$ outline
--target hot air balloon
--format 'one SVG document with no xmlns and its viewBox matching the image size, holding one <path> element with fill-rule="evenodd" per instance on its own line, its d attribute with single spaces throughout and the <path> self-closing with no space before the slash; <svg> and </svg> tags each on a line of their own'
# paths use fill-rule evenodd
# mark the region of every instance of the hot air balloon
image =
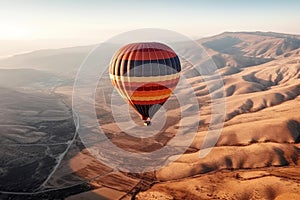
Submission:
<svg viewBox="0 0 300 200">
<path fill-rule="evenodd" d="M 123 46 L 115 53 L 111 60 L 110 65 L 109 73 L 113 85 L 126 102 L 140 114 L 142 120 L 144 120 L 144 125 L 147 126 L 151 124 L 150 121 L 154 115 L 167 100 L 170 96 L 178 83 L 180 76 L 181 66 L 179 58 L 173 50 L 165 44 L 154 42 L 148 42 L 144 43 L 134 43 Z"/>
</svg>

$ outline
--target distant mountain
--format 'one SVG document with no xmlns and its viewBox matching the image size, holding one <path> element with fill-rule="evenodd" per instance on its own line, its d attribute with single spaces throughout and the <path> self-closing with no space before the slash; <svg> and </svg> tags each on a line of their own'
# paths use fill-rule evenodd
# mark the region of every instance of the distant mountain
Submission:
<svg viewBox="0 0 300 200">
<path fill-rule="evenodd" d="M 246 67 L 265 63 L 275 59 L 276 57 L 283 56 L 287 57 L 293 54 L 300 54 L 300 36 L 269 32 L 225 32 L 215 36 L 198 40 L 208 51 L 210 53 L 218 67 L 221 68 L 226 66 L 241 67 Z"/>
<path fill-rule="evenodd" d="M 300 36 L 269 32 L 224 32 L 224 33 L 210 37 L 198 40 L 205 48 L 211 56 L 218 68 L 226 68 L 222 71 L 226 74 L 235 72 L 239 72 L 243 68 L 263 64 L 281 58 L 296 56 L 300 55 Z M 14 56 L 0 60 L 0 69 L 16 69 L 13 71 L 1 71 L 0 79 L 0 86 L 15 86 L 28 85 L 30 82 L 36 84 L 42 83 L 42 85 L 58 85 L 60 79 L 67 81 L 73 80 L 80 66 L 88 54 L 96 45 L 89 46 L 83 46 L 58 49 L 51 49 L 41 50 Z M 105 44 L 108 49 L 115 46 L 112 44 Z M 195 53 L 187 49 L 188 54 L 195 55 Z M 203 65 L 207 64 L 204 60 Z M 17 69 L 22 69 L 18 71 Z"/>
<path fill-rule="evenodd" d="M 256 57 L 273 58 L 284 54 L 289 52 L 300 48 L 300 36 L 283 34 L 278 33 L 266 32 L 224 32 L 224 33 L 208 38 L 206 38 L 199 40 L 204 46 L 213 50 L 220 53 L 231 54 Z"/>
<path fill-rule="evenodd" d="M 0 85 L 1 87 L 10 88 L 17 88 L 44 89 L 53 87 L 61 85 L 67 84 L 72 81 L 68 80 L 63 77 L 60 76 L 49 72 L 36 70 L 34 69 L 0 69 Z"/>
<path fill-rule="evenodd" d="M 224 32 L 224 33 L 210 37 L 198 40 L 206 49 L 213 59 L 218 67 L 218 68 L 222 68 L 226 66 L 243 68 L 246 67 L 265 63 L 275 59 L 279 56 L 287 57 L 296 54 L 296 55 L 300 54 L 300 36 L 280 33 L 268 32 Z M 78 69 L 88 54 L 96 45 L 92 45 L 88 46 L 83 46 L 59 49 L 49 49 L 36 51 L 29 53 L 17 55 L 0 60 L 0 68 L 28 68 L 46 71 L 63 76 L 74 77 Z M 109 49 L 113 44 L 107 44 Z"/>
<path fill-rule="evenodd" d="M 23 54 L 17 55 L 7 58 L 0 60 L 0 68 L 29 68 L 33 69 L 46 71 L 57 74 L 67 76 L 74 76 L 77 70 L 84 59 L 87 55 L 95 46 L 81 46 L 77 47 L 58 49 L 49 49 L 41 50 Z"/>
</svg>

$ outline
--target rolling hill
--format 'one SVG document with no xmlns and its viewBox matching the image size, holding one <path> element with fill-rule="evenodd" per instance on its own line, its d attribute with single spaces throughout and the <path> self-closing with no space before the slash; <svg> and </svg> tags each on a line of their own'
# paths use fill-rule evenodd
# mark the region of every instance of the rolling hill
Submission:
<svg viewBox="0 0 300 200">
<path fill-rule="evenodd" d="M 180 156 L 177 160 L 152 173 L 139 174 L 123 173 L 114 171 L 91 156 L 87 150 L 83 148 L 79 140 L 73 145 L 48 183 L 48 187 L 68 187 L 81 181 L 89 183 L 94 190 L 71 196 L 67 199 L 93 199 L 97 198 L 120 199 L 257 199 L 299 199 L 300 173 L 300 115 L 298 110 L 300 103 L 300 36 L 269 32 L 226 32 L 215 36 L 198 40 L 211 56 L 218 67 L 216 71 L 206 74 L 195 76 L 190 75 L 188 63 L 183 62 L 183 72 L 192 86 L 198 99 L 200 107 L 199 127 L 193 142 L 185 153 Z M 55 91 L 59 98 L 69 99 L 72 94 L 72 82 L 61 86 L 57 80 L 64 76 L 63 80 L 72 78 L 82 60 L 92 47 L 85 47 L 51 50 L 44 50 L 0 60 L 0 67 L 3 73 L 2 85 L 18 77 L 19 81 L 16 85 L 5 85 L 17 88 L 23 85 L 31 86 L 46 80 L 57 86 Z M 181 108 L 176 106 L 168 111 L 168 125 L 163 132 L 152 137 L 143 139 L 129 137 L 119 128 L 117 124 L 107 118 L 108 108 L 101 102 L 97 101 L 95 109 L 100 120 L 105 123 L 103 127 L 109 131 L 108 137 L 112 142 L 126 150 L 137 152 L 149 152 L 160 148 L 172 140 L 180 124 L 180 120 L 177 116 Z M 211 118 L 211 95 L 218 99 L 225 98 L 226 104 L 226 114 L 224 126 L 220 137 L 212 151 L 205 158 L 198 158 Z M 217 73 L 222 76 L 224 84 L 224 94 L 214 78 Z M 205 78 L 209 78 L 215 86 L 209 94 Z M 9 96 L 13 95 L 22 96 L 17 92 L 7 92 L 7 87 L 2 94 Z M 187 138 L 192 129 L 191 125 L 185 128 Z M 44 93 L 39 101 L 47 102 Z M 193 105 L 186 105 L 183 109 L 191 109 Z M 193 57 L 195 52 L 185 49 Z M 62 111 L 67 112 L 65 107 L 59 104 Z M 12 129 L 11 133 L 17 130 L 19 135 L 19 129 Z M 7 140 L 13 140 L 10 134 Z M 63 101 L 70 105 L 70 101 Z M 100 87 L 109 87 L 108 84 Z M 13 96 L 7 100 L 12 101 Z M 183 89 L 179 92 L 185 93 Z M 20 68 L 30 68 L 25 70 Z"/>
<path fill-rule="evenodd" d="M 200 159 L 199 154 L 206 132 L 209 123 L 211 105 L 205 105 L 201 107 L 200 116 L 202 123 L 191 147 L 194 151 L 184 154 L 176 161 L 156 172 L 156 178 L 160 183 L 156 184 L 150 189 L 137 195 L 137 199 L 256 199 L 299 199 L 297 192 L 300 176 L 299 172 L 300 144 L 300 116 L 297 110 L 300 100 L 300 36 L 266 32 L 268 33 L 258 32 L 226 32 L 219 35 L 199 40 L 207 50 L 215 61 L 219 69 L 215 72 L 222 75 L 224 82 L 224 95 L 226 103 L 226 118 L 225 125 L 216 146 L 208 156 Z M 195 77 L 190 79 L 198 95 L 200 102 L 205 102 L 212 95 L 221 97 L 221 88 L 215 88 L 211 94 L 207 93 L 206 83 Z"/>
</svg>

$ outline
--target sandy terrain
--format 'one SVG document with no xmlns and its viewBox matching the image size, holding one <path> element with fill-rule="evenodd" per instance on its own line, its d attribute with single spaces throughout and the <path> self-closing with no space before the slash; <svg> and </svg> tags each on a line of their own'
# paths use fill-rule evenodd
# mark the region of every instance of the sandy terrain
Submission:
<svg viewBox="0 0 300 200">
<path fill-rule="evenodd" d="M 200 40 L 215 61 L 219 69 L 210 75 L 196 76 L 192 77 L 190 71 L 184 70 L 185 74 L 196 93 L 200 108 L 199 127 L 195 137 L 189 148 L 183 154 L 162 158 L 172 160 L 176 159 L 162 168 L 150 173 L 137 174 L 123 173 L 114 170 L 95 159 L 84 147 L 78 137 L 74 142 L 55 172 L 44 186 L 48 188 L 65 188 L 84 183 L 89 185 L 88 191 L 78 194 L 73 191 L 67 199 L 187 199 L 300 199 L 299 193 L 300 179 L 300 114 L 298 110 L 300 103 L 300 43 L 299 37 L 273 33 L 228 33 Z M 127 135 L 110 119 L 108 106 L 99 100 L 96 104 L 97 115 L 110 140 L 119 147 L 132 152 L 150 152 L 161 148 L 173 139 L 180 125 L 178 115 L 180 108 L 174 97 L 170 99 L 170 108 L 167 112 L 167 123 L 160 133 L 145 139 L 135 138 Z M 224 126 L 220 137 L 216 145 L 206 157 L 199 158 L 202 146 L 211 118 L 211 96 L 217 98 L 216 105 L 221 102 L 220 98 L 224 97 L 226 102 L 226 113 Z M 70 106 L 71 86 L 56 87 L 55 92 Z M 11 134 L 20 133 L 26 134 L 35 127 L 25 127 L 21 129 L 17 126 L 12 126 Z M 222 74 L 224 83 L 224 94 L 214 78 L 216 73 Z M 191 120 L 190 124 L 184 128 L 185 136 L 190 138 L 190 133 L 194 125 Z M 205 78 L 209 78 L 214 87 L 209 95 Z M 187 111 L 194 108 L 190 104 L 181 108 Z M 50 116 L 57 111 L 49 110 L 43 112 Z M 189 69 L 188 63 L 183 62 L 183 68 Z M 179 147 L 185 145 L 183 141 L 175 144 Z M 137 116 L 132 113 L 133 120 L 138 120 Z M 185 94 L 186 90 L 182 89 L 181 93 Z M 13 140 L 7 136 L 6 140 Z M 18 136 L 13 138 L 18 141 Z M 40 136 L 43 134 L 34 133 Z"/>
<path fill-rule="evenodd" d="M 197 151 L 183 155 L 177 160 L 156 173 L 157 179 L 162 182 L 154 185 L 151 189 L 137 194 L 137 199 L 300 199 L 298 192 L 300 184 L 299 164 L 300 152 L 300 133 L 299 124 L 300 116 L 297 110 L 300 104 L 300 87 L 299 73 L 300 65 L 299 46 L 288 46 L 290 39 L 271 37 L 270 35 L 259 37 L 255 34 L 227 33 L 206 41 L 214 51 L 219 50 L 223 57 L 228 57 L 226 65 L 217 70 L 224 76 L 226 103 L 226 121 L 220 137 L 215 148 L 205 158 L 199 159 L 199 153 L 206 131 L 199 131 L 192 145 Z M 263 58 L 270 58 L 270 61 L 259 65 L 248 66 L 244 63 L 233 62 L 231 54 L 243 56 L 253 56 Z M 203 121 L 208 123 L 210 105 L 206 105 L 201 108 Z M 204 83 L 198 81 L 194 77 L 195 86 L 204 89 L 199 91 L 200 99 L 205 99 Z M 232 37 L 232 46 L 227 44 L 227 49 L 222 51 L 219 40 L 230 42 L 227 37 Z M 212 94 L 218 93 L 218 87 Z"/>
<path fill-rule="evenodd" d="M 227 33 L 200 41 L 206 46 L 220 68 L 215 72 L 223 75 L 226 105 L 226 119 L 222 133 L 215 147 L 206 157 L 200 159 L 199 154 L 211 117 L 211 111 L 210 96 L 222 97 L 221 88 L 215 87 L 210 95 L 208 92 L 207 86 L 202 77 L 192 77 L 188 80 L 193 86 L 201 107 L 200 112 L 200 125 L 195 138 L 188 151 L 179 158 L 151 175 L 136 175 L 122 174 L 122 176 L 114 175 L 119 178 L 101 178 L 102 185 L 95 185 L 94 181 L 90 182 L 98 189 L 70 197 L 69 199 L 100 199 L 104 197 L 110 199 L 126 199 L 132 196 L 137 199 L 300 199 L 298 192 L 300 184 L 299 162 L 300 154 L 300 115 L 297 109 L 300 104 L 300 59 L 298 37 L 288 38 L 271 33 Z M 146 151 L 160 148 L 172 139 L 178 123 L 178 118 L 169 119 L 174 126 L 164 129 L 164 134 L 160 134 L 142 141 L 125 136 L 112 122 L 103 126 L 112 133 L 111 138 L 118 146 L 131 151 Z M 96 172 L 91 165 L 87 167 L 91 172 L 79 175 L 84 177 Z M 150 180 L 147 184 L 141 185 L 136 183 L 142 180 Z M 128 185 L 119 180 L 120 176 L 123 181 L 129 178 Z M 99 111 L 105 111 L 99 102 Z M 141 148 L 136 147 L 140 142 L 144 142 Z M 179 112 L 173 109 L 170 113 L 174 114 Z M 115 180 L 108 185 L 104 184 L 111 180 Z M 111 191 L 107 192 L 105 187 L 109 187 Z M 75 160 L 80 159 L 75 156 Z"/>
</svg>

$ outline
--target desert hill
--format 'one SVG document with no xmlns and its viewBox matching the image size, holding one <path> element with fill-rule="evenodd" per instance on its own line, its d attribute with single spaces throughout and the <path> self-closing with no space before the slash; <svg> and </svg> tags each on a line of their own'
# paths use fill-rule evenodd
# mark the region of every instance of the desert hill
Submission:
<svg viewBox="0 0 300 200">
<path fill-rule="evenodd" d="M 190 78 L 201 102 L 206 102 L 210 95 L 220 97 L 225 96 L 226 106 L 226 118 L 225 125 L 216 146 L 208 156 L 200 159 L 199 155 L 202 143 L 206 134 L 205 124 L 209 122 L 211 105 L 207 104 L 201 107 L 201 118 L 203 123 L 191 147 L 198 150 L 183 155 L 177 160 L 157 172 L 156 176 L 161 182 L 145 192 L 138 194 L 138 199 L 241 199 L 283 199 L 288 197 L 292 199 L 300 199 L 296 192 L 299 185 L 299 169 L 300 147 L 300 116 L 297 110 L 300 104 L 300 54 L 299 36 L 274 33 L 255 32 L 251 33 L 244 32 L 238 33 L 227 32 L 216 36 L 199 40 L 207 49 L 220 68 L 217 72 L 223 76 L 225 94 L 221 93 L 221 88 L 215 88 L 211 95 L 207 93 L 206 84 L 197 78 Z"/>
<path fill-rule="evenodd" d="M 163 199 L 299 199 L 300 176 L 299 171 L 300 159 L 300 115 L 298 111 L 300 103 L 300 36 L 268 32 L 226 32 L 215 36 L 198 40 L 212 57 L 218 67 L 217 71 L 210 73 L 192 77 L 187 70 L 183 71 L 194 89 L 198 99 L 200 108 L 199 127 L 194 140 L 189 149 L 175 161 L 152 173 L 140 174 L 121 173 L 114 171 L 93 158 L 82 145 L 79 138 L 72 145 L 68 152 L 64 156 L 60 164 L 45 185 L 50 188 L 63 187 L 70 187 L 81 182 L 89 183 L 93 190 L 69 197 L 69 199 Z M 51 74 L 62 74 L 72 78 L 67 72 L 75 72 L 78 66 L 77 62 L 87 54 L 90 47 L 82 47 L 59 50 L 49 50 L 20 55 L 6 59 L 0 61 L 0 68 L 30 68 L 44 73 L 36 75 L 49 80 Z M 173 125 L 165 127 L 165 132 L 148 139 L 143 139 L 127 137 L 114 122 L 106 119 L 104 127 L 109 131 L 109 138 L 117 145 L 125 149 L 137 152 L 148 152 L 154 149 L 158 149 L 172 140 L 180 124 L 179 117 L 174 117 L 180 110 L 179 106 L 167 112 L 170 116 L 168 123 Z M 226 104 L 226 113 L 224 126 L 220 137 L 212 151 L 205 158 L 199 158 L 203 142 L 206 135 L 211 117 L 211 95 L 217 99 L 225 98 Z M 37 112 L 42 106 L 32 109 L 38 114 L 50 112 L 56 113 L 58 109 L 70 114 L 66 106 L 70 106 L 70 97 L 72 93 L 72 83 L 59 85 L 55 88 L 56 96 L 61 101 L 56 101 L 53 95 L 50 103 L 43 94 L 38 94 L 40 105 L 51 104 L 58 106 L 47 111 Z M 18 141 L 21 133 L 29 134 L 31 132 L 14 128 L 7 131 L 13 134 L 4 135 L 6 141 Z M 22 95 L 26 97 L 21 91 L 4 89 L 0 91 L 7 96 L 8 102 Z M 100 102 L 96 102 L 97 115 L 104 120 L 109 110 Z M 224 84 L 224 93 L 213 77 L 217 74 L 221 74 Z M 215 87 L 208 93 L 207 85 L 204 80 L 209 77 Z M 5 172 L 5 179 L 10 179 L 6 174 L 14 173 L 13 163 Z M 187 138 L 192 129 L 191 125 L 184 128 Z M 2 99 L 10 109 L 20 110 L 15 108 Z M 189 69 L 188 63 L 183 62 L 182 68 Z M 191 109 L 194 105 L 186 105 L 183 109 Z M 29 100 L 20 98 L 20 105 Z M 66 129 L 72 127 L 68 121 L 69 125 L 62 123 Z M 40 82 L 39 78 L 29 77 L 34 81 Z M 32 171 L 34 165 L 24 165 L 24 169 L 29 166 Z M 38 126 L 25 129 L 36 130 Z M 54 129 L 59 132 L 64 133 L 63 129 Z M 54 115 L 50 122 L 57 120 Z M 10 187 L 3 185 L 2 190 Z M 190 52 L 191 56 L 195 56 L 194 52 Z M 68 120 L 66 116 L 60 120 Z M 3 72 L 9 74 L 8 70 Z M 26 107 L 25 111 L 29 113 Z"/>
<path fill-rule="evenodd" d="M 281 34 L 277 33 L 267 32 L 227 32 L 211 37 L 198 40 L 204 47 L 206 47 L 211 54 L 218 67 L 230 66 L 239 67 L 245 67 L 253 65 L 263 64 L 280 56 L 287 57 L 293 54 L 299 54 L 300 41 L 300 37 L 296 35 Z"/>
<path fill-rule="evenodd" d="M 276 33 L 250 32 L 226 32 L 219 35 L 199 40 L 213 58 L 219 69 L 212 74 L 192 77 L 187 75 L 189 81 L 193 86 L 201 107 L 200 112 L 200 125 L 196 136 L 190 148 L 178 159 L 152 174 L 136 176 L 131 187 L 126 189 L 120 185 L 115 185 L 111 188 L 108 184 L 104 177 L 90 183 L 98 189 L 70 197 L 70 199 L 83 198 L 107 197 L 112 199 L 117 196 L 110 196 L 108 191 L 118 195 L 118 199 L 126 199 L 133 195 L 137 199 L 287 199 L 299 199 L 297 192 L 300 185 L 299 163 L 300 153 L 300 116 L 297 109 L 300 104 L 300 54 L 299 36 Z M 224 97 L 226 102 L 226 114 L 224 127 L 217 143 L 209 155 L 203 158 L 199 158 L 203 142 L 206 135 L 211 116 L 211 111 L 210 94 L 219 99 Z M 131 140 L 122 133 L 113 122 L 105 125 L 108 130 L 112 130 L 110 137 L 115 144 L 134 151 L 148 151 L 152 148 L 161 148 L 166 141 L 171 140 L 179 122 L 175 117 L 171 119 L 173 125 L 165 130 L 166 134 L 159 135 L 143 142 L 143 148 L 134 148 L 134 146 L 140 146 L 141 140 Z M 224 83 L 224 92 L 216 85 L 209 95 L 204 76 L 211 77 L 217 73 L 222 76 Z M 89 160 L 89 155 L 85 153 L 73 158 L 72 162 L 83 157 Z M 135 183 L 140 179 L 150 181 L 147 186 Z M 188 63 L 183 62 L 183 67 L 189 68 Z M 97 109 L 104 111 L 99 102 Z M 84 168 L 95 172 L 91 166 Z M 188 105 L 183 109 L 189 109 L 193 105 Z M 87 174 L 78 172 L 83 178 Z M 134 177 L 125 174 L 129 179 Z M 115 178 L 116 182 L 120 182 L 119 178 Z M 209 80 L 214 83 L 214 77 Z M 176 109 L 169 112 L 176 113 Z M 189 73 L 187 69 L 184 73 Z M 173 160 L 173 156 L 168 159 Z M 102 181 L 103 185 L 99 185 Z"/>
</svg>

